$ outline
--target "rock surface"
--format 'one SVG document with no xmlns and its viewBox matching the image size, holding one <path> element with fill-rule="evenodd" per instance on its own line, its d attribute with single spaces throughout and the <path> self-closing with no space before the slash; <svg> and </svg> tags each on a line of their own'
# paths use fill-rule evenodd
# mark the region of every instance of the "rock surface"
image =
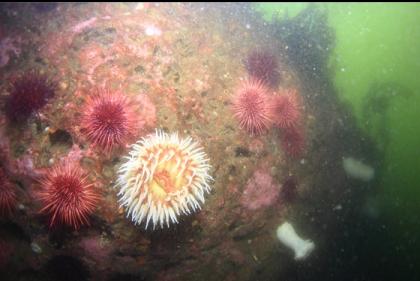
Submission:
<svg viewBox="0 0 420 281">
<path fill-rule="evenodd" d="M 2 67 L 0 87 L 2 96 L 7 96 L 9 80 L 22 71 L 36 69 L 53 76 L 59 86 L 55 98 L 25 125 L 13 126 L 1 115 L 0 153 L 1 165 L 15 185 L 18 196 L 18 207 L 12 216 L 0 218 L 0 274 L 4 280 L 277 280 L 294 268 L 292 255 L 276 241 L 275 230 L 286 218 L 295 222 L 299 229 L 319 245 L 311 263 L 303 266 L 302 273 L 323 262 L 323 248 L 334 233 L 334 226 L 351 206 L 351 198 L 360 195 L 352 190 L 342 170 L 340 154 L 364 145 L 349 113 L 339 104 L 329 83 L 323 76 L 302 76 L 284 49 L 288 39 L 299 35 L 291 33 L 282 42 L 274 31 L 249 6 L 242 4 L 164 4 L 106 3 L 66 4 L 62 3 L 46 10 L 38 9 L 30 4 L 4 4 L 0 18 L 7 28 L 0 33 L 1 38 L 21 38 L 21 53 Z M 143 136 L 159 128 L 191 136 L 203 146 L 210 159 L 214 181 L 212 190 L 200 212 L 182 218 L 179 224 L 170 229 L 147 231 L 129 221 L 119 206 L 115 189 L 116 169 L 128 148 L 108 156 L 90 147 L 80 128 L 81 109 L 92 87 L 108 87 L 119 90 L 138 100 L 139 110 L 144 119 Z M 267 46 L 276 51 L 281 63 L 281 78 L 278 89 L 295 88 L 302 97 L 302 127 L 305 132 L 305 152 L 297 159 L 289 157 L 282 149 L 280 142 L 282 132 L 274 128 L 262 136 L 252 137 L 240 129 L 231 111 L 231 98 L 236 86 L 248 76 L 243 60 L 251 50 Z M 89 176 L 102 198 L 90 220 L 91 224 L 77 231 L 65 228 L 49 230 L 45 218 L 38 214 L 41 207 L 35 196 L 40 187 L 38 180 L 53 164 L 69 157 L 89 171 Z M 298 183 L 293 202 L 270 189 L 274 197 L 256 208 L 246 208 L 253 202 L 249 195 L 241 205 L 241 199 L 256 170 L 271 178 L 271 188 L 281 188 L 281 183 L 292 175 Z M 345 209 L 339 215 L 332 208 L 339 204 Z M 310 53 L 304 60 L 311 60 Z"/>
</svg>

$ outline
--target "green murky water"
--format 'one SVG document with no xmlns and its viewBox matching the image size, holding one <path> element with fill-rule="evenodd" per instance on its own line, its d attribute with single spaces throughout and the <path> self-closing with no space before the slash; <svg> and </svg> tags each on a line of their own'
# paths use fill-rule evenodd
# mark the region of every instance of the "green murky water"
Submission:
<svg viewBox="0 0 420 281">
<path fill-rule="evenodd" d="M 419 199 L 420 195 L 419 173 L 420 161 L 420 138 L 418 120 L 420 116 L 420 82 L 418 75 L 420 67 L 420 3 L 401 4 L 397 3 L 339 4 L 322 4 L 328 11 L 330 24 L 334 28 L 336 37 L 336 48 L 330 59 L 330 68 L 338 95 L 345 103 L 350 103 L 361 127 L 372 136 L 383 154 L 384 160 L 381 168 L 380 189 L 374 200 L 379 212 L 395 222 L 415 230 L 420 228 L 417 222 L 420 209 Z M 308 5 L 302 3 L 256 4 L 256 9 L 263 13 L 266 19 L 270 20 L 276 15 L 281 18 L 287 16 L 292 17 Z M 401 227 L 397 232 L 406 232 Z"/>
</svg>

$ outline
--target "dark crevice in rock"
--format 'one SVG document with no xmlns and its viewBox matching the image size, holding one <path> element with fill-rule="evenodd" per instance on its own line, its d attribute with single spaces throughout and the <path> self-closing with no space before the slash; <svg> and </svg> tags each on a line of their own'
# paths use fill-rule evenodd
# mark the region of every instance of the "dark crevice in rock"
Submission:
<svg viewBox="0 0 420 281">
<path fill-rule="evenodd" d="M 48 261 L 46 265 L 45 264 L 45 269 L 51 279 L 51 280 L 72 281 L 85 281 L 89 280 L 90 274 L 86 265 L 83 264 L 80 260 L 76 258 L 71 256 L 61 255 L 57 255 Z"/>
<path fill-rule="evenodd" d="M 240 147 L 236 147 L 235 150 L 235 157 L 248 157 L 252 156 L 252 152 L 247 149 L 248 148 Z"/>
</svg>

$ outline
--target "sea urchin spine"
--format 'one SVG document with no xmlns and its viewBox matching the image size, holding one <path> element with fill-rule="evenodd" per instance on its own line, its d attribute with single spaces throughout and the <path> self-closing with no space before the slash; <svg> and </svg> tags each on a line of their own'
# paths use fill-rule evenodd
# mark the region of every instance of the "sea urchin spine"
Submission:
<svg viewBox="0 0 420 281">
<path fill-rule="evenodd" d="M 26 120 L 33 114 L 45 106 L 49 99 L 53 97 L 55 93 L 55 83 L 50 81 L 46 76 L 34 71 L 32 71 L 25 74 L 12 83 L 12 87 L 10 91 L 10 94 L 7 98 L 5 104 L 5 112 L 8 119 L 13 122 L 21 122 Z"/>
<path fill-rule="evenodd" d="M 270 100 L 267 95 L 268 90 L 260 80 L 247 80 L 242 83 L 236 92 L 233 98 L 233 112 L 239 123 L 240 128 L 244 129 L 253 136 L 260 135 L 267 130 L 268 130 L 272 122 L 271 111 L 272 113 Z"/>
<path fill-rule="evenodd" d="M 114 91 L 107 89 L 96 89 L 92 96 L 88 97 L 87 104 L 85 108 L 82 122 L 83 124 L 83 130 L 88 140 L 92 142 L 94 146 L 99 147 L 106 152 L 109 152 L 116 147 L 120 147 L 129 143 L 136 135 L 140 127 L 140 123 L 131 102 L 129 98 L 119 91 Z"/>
<path fill-rule="evenodd" d="M 297 125 L 299 121 L 300 117 L 300 113 L 299 102 L 296 90 L 288 90 L 278 96 L 274 97 L 273 105 L 272 110 L 273 110 L 272 114 L 274 123 L 277 127 L 282 128 L 289 128 Z"/>
<path fill-rule="evenodd" d="M 145 220 L 145 229 L 152 221 L 154 229 L 157 225 L 163 228 L 165 223 L 168 228 L 173 223 L 178 223 L 178 217 L 182 214 L 187 215 L 201 208 L 200 204 L 205 202 L 204 196 L 205 192 L 209 193 L 211 189 L 209 183 L 212 179 L 209 173 L 210 166 L 208 158 L 199 145 L 190 138 L 180 139 L 177 134 L 168 134 L 157 129 L 156 133 L 148 136 L 134 144 L 126 162 L 119 168 L 117 185 L 120 189 L 119 193 L 121 206 L 126 207 L 127 217 L 131 216 L 134 224 L 140 224 Z"/>
<path fill-rule="evenodd" d="M 258 79 L 264 82 L 268 86 L 274 88 L 278 85 L 279 79 L 279 65 L 276 56 L 268 50 L 254 50 L 249 54 L 245 63 L 246 68 L 250 76 L 254 78 L 254 79 Z"/>
<path fill-rule="evenodd" d="M 301 156 L 304 151 L 305 145 L 305 140 L 304 133 L 301 128 L 294 126 L 287 128 L 282 131 L 281 140 L 282 145 L 283 149 L 287 154 L 293 158 L 297 158 Z"/>
<path fill-rule="evenodd" d="M 63 224 L 71 226 L 77 230 L 82 224 L 89 224 L 88 217 L 94 210 L 99 197 L 93 188 L 93 184 L 88 182 L 86 173 L 78 166 L 72 163 L 65 163 L 54 167 L 41 181 L 42 189 L 39 193 L 39 199 L 43 202 L 43 207 L 40 212 L 50 215 L 50 222 L 49 226 L 52 227 L 58 224 Z"/>
<path fill-rule="evenodd" d="M 15 207 L 17 202 L 16 195 L 14 188 L 11 182 L 10 182 L 2 168 L 0 166 L 0 216 L 6 216 L 11 214 Z"/>
</svg>

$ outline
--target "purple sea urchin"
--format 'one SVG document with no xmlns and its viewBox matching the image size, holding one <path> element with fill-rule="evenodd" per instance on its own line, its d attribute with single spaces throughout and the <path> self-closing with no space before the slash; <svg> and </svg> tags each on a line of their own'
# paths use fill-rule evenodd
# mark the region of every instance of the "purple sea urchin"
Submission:
<svg viewBox="0 0 420 281">
<path fill-rule="evenodd" d="M 267 94 L 268 90 L 260 80 L 248 80 L 241 83 L 241 84 L 233 97 L 233 112 L 239 123 L 240 128 L 244 129 L 253 136 L 260 135 L 266 131 L 271 126 L 272 120 L 271 113 L 272 113 L 270 100 Z"/>
<path fill-rule="evenodd" d="M 6 216 L 12 213 L 16 205 L 17 201 L 16 193 L 12 184 L 7 177 L 3 169 L 0 166 L 0 216 Z"/>
<path fill-rule="evenodd" d="M 89 141 L 91 141 L 94 146 L 99 147 L 106 152 L 110 152 L 113 148 L 123 146 L 129 143 L 135 137 L 141 126 L 141 118 L 136 114 L 132 103 L 129 98 L 119 91 L 114 91 L 107 89 L 96 89 L 91 96 L 89 96 L 84 110 L 83 123 L 84 132 Z"/>
<path fill-rule="evenodd" d="M 274 88 L 278 85 L 280 76 L 279 70 L 279 66 L 278 61 L 275 55 L 270 52 L 266 50 L 253 50 L 248 56 L 246 60 L 245 65 L 249 75 L 253 78 L 258 79 L 264 82 L 268 86 Z"/>
<path fill-rule="evenodd" d="M 39 200 L 43 203 L 43 207 L 40 212 L 50 215 L 50 222 L 49 226 L 52 227 L 58 224 L 65 224 L 77 229 L 84 224 L 89 224 L 88 217 L 94 210 L 99 199 L 99 196 L 93 188 L 93 184 L 88 182 L 86 173 L 78 165 L 70 163 L 66 163 L 53 167 L 41 181 L 42 189 L 38 194 Z"/>
<path fill-rule="evenodd" d="M 49 99 L 53 97 L 55 93 L 55 83 L 49 80 L 47 76 L 34 71 L 26 73 L 13 82 L 10 94 L 6 99 L 5 108 L 5 112 L 8 119 L 13 122 L 21 122 L 26 120 L 35 112 L 36 112 L 46 105 Z"/>
<path fill-rule="evenodd" d="M 297 91 L 293 89 L 290 89 L 285 91 L 280 95 L 274 98 L 273 106 L 272 110 L 273 110 L 272 116 L 273 116 L 274 123 L 277 127 L 282 128 L 287 128 L 292 127 L 297 125 L 299 121 L 301 113 L 299 104 L 300 104 L 298 96 Z"/>
<path fill-rule="evenodd" d="M 293 158 L 297 158 L 303 154 L 305 146 L 305 138 L 303 130 L 299 127 L 293 126 L 289 127 L 282 130 L 281 141 L 282 147 L 285 152 L 290 156 Z"/>
</svg>

